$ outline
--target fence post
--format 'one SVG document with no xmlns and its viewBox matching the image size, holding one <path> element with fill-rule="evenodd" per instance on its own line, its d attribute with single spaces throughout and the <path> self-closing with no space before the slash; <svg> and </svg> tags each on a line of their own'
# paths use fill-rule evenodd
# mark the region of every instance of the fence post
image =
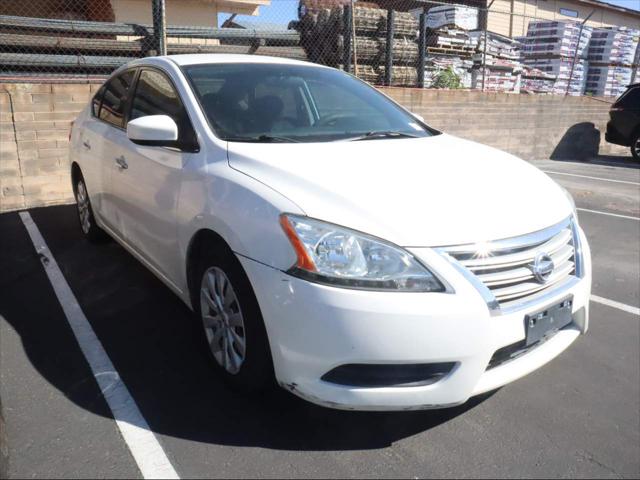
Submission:
<svg viewBox="0 0 640 480">
<path fill-rule="evenodd" d="M 584 26 L 591 17 L 595 12 L 593 9 L 592 11 L 582 22 L 580 26 L 578 39 L 574 56 L 572 62 L 570 74 L 568 81 L 567 86 L 565 93 L 566 97 L 569 93 L 569 91 L 571 84 L 578 55 L 580 47 L 580 43 Z M 588 49 L 588 43 L 586 47 Z"/>
<path fill-rule="evenodd" d="M 166 38 L 166 11 L 165 0 L 152 0 L 152 10 L 154 34 L 154 47 L 158 55 L 167 55 Z"/>
<path fill-rule="evenodd" d="M 419 46 L 417 70 L 417 83 L 419 88 L 424 88 L 425 84 L 424 72 L 425 68 L 426 46 L 426 40 L 427 42 L 426 33 L 426 20 L 427 16 L 426 7 L 420 15 L 419 20 Z"/>
<path fill-rule="evenodd" d="M 349 72 L 351 71 L 352 50 L 353 22 L 353 11 L 350 4 L 343 5 L 343 67 L 344 71 Z"/>
<path fill-rule="evenodd" d="M 386 41 L 385 64 L 385 85 L 390 86 L 392 81 L 393 57 L 394 24 L 395 16 L 395 12 L 392 8 L 387 11 L 387 24 Z"/>
<path fill-rule="evenodd" d="M 631 84 L 635 84 L 636 78 L 637 70 L 640 69 L 640 42 L 639 42 L 636 49 L 632 66 Z"/>
<path fill-rule="evenodd" d="M 482 92 L 486 91 L 485 90 L 486 68 L 486 60 L 487 42 L 488 44 L 487 38 L 488 24 L 489 14 L 489 10 L 494 2 L 496 0 L 491 0 L 491 1 L 486 8 L 484 26 L 483 38 L 484 44 L 482 60 Z"/>
</svg>

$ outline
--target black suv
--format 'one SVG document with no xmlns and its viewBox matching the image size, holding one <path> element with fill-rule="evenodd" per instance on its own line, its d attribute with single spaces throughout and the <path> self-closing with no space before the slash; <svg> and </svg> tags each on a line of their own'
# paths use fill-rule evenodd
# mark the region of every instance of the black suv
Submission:
<svg viewBox="0 0 640 480">
<path fill-rule="evenodd" d="M 631 147 L 631 153 L 636 160 L 640 160 L 640 82 L 629 86 L 627 90 L 617 99 L 610 110 L 610 120 L 607 125 L 607 129 L 605 138 L 607 142 L 620 145 Z"/>
</svg>

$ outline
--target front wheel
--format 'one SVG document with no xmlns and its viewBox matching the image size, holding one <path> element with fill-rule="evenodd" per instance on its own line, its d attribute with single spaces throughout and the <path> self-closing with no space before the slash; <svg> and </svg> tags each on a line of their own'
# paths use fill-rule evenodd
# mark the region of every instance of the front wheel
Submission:
<svg viewBox="0 0 640 480">
<path fill-rule="evenodd" d="M 198 276 L 200 280 L 198 300 L 194 306 L 200 318 L 207 346 L 215 368 L 229 385 L 241 391 L 250 392 L 264 389 L 273 384 L 273 365 L 266 331 L 258 303 L 248 278 L 234 254 L 230 250 L 222 253 L 206 253 L 201 261 Z"/>
<path fill-rule="evenodd" d="M 638 132 L 634 137 L 632 140 L 631 147 L 631 151 L 632 155 L 635 159 L 640 161 L 640 132 Z"/>
</svg>

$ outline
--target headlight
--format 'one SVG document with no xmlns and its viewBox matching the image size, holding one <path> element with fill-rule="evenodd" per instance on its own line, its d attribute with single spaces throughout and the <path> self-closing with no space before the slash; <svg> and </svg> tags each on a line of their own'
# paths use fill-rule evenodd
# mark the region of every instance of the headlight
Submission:
<svg viewBox="0 0 640 480">
<path fill-rule="evenodd" d="M 441 292 L 445 290 L 444 286 L 426 267 L 421 264 L 409 253 L 400 248 L 376 238 L 327 223 L 305 217 L 282 214 L 281 224 L 297 255 L 297 262 L 288 272 L 292 274 L 316 282 L 351 288 L 396 291 L 423 292 Z"/>
</svg>

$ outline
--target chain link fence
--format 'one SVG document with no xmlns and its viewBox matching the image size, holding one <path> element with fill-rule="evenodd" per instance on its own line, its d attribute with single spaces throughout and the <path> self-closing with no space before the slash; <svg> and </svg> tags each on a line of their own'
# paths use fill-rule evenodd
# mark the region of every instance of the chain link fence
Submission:
<svg viewBox="0 0 640 480">
<path fill-rule="evenodd" d="M 566 16 L 562 19 L 541 14 L 532 15 L 505 8 L 509 3 L 486 0 L 427 1 L 417 0 L 34 0 L 26 1 L 0 0 L 0 81 L 48 80 L 58 78 L 88 79 L 101 78 L 134 58 L 160 54 L 223 53 L 266 55 L 305 60 L 343 69 L 373 84 L 427 88 L 474 89 L 493 92 L 617 96 L 632 82 L 640 80 L 640 31 L 628 25 L 605 25 Z"/>
</svg>

